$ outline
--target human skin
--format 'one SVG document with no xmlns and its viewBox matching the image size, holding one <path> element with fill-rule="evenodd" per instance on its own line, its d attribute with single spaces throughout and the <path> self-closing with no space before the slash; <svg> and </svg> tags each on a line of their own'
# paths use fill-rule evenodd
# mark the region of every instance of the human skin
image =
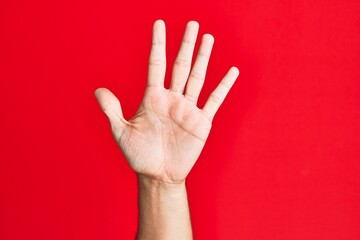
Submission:
<svg viewBox="0 0 360 240">
<path fill-rule="evenodd" d="M 165 23 L 161 20 L 156 20 L 153 26 L 152 46 L 149 59 L 147 85 L 143 99 L 135 115 L 129 120 L 124 119 L 119 100 L 106 88 L 96 88 L 95 95 L 101 108 L 109 119 L 113 136 L 131 168 L 137 173 L 139 190 L 139 223 L 137 235 L 137 239 L 192 239 L 192 230 L 185 183 L 186 178 L 201 153 L 210 131 L 215 114 L 239 75 L 239 70 L 235 67 L 231 67 L 214 91 L 210 95 L 202 109 L 197 107 L 197 101 L 204 82 L 209 59 L 214 42 L 213 36 L 209 34 L 203 34 L 200 47 L 194 64 L 191 68 L 191 63 L 199 26 L 196 21 L 188 21 L 180 48 L 173 67 L 170 88 L 166 89 L 164 85 L 166 66 L 166 44 Z"/>
</svg>

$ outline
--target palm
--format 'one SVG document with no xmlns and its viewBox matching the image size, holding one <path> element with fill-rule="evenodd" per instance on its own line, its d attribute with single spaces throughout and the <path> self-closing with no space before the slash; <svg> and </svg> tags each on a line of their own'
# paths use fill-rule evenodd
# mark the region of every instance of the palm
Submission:
<svg viewBox="0 0 360 240">
<path fill-rule="evenodd" d="M 236 67 L 231 69 L 220 84 L 210 96 L 203 109 L 199 109 L 196 104 L 203 82 L 213 42 L 212 36 L 208 34 L 204 35 L 194 66 L 190 74 L 190 65 L 195 41 L 197 36 L 198 26 L 196 22 L 190 22 L 187 26 L 179 53 L 174 65 L 170 89 L 164 89 L 163 84 L 165 73 L 165 27 L 162 21 L 158 21 L 154 24 L 153 43 L 149 61 L 149 69 L 148 86 L 145 92 L 144 98 L 135 116 L 127 121 L 123 118 L 119 101 L 108 89 L 99 89 L 95 92 L 99 102 L 111 123 L 113 135 L 131 167 L 138 173 L 162 180 L 173 182 L 179 182 L 183 181 L 195 163 L 202 150 L 210 131 L 212 118 L 234 82 L 238 74 Z M 186 82 L 186 92 L 183 94 Z"/>
<path fill-rule="evenodd" d="M 132 124 L 126 131 L 125 137 L 119 139 L 119 144 L 129 162 L 130 165 L 135 171 L 153 176 L 159 176 L 163 179 L 174 181 L 184 179 L 194 164 L 200 153 L 204 145 L 211 126 L 210 120 L 192 103 L 185 99 L 183 95 L 178 94 L 169 90 L 158 88 L 148 88 L 143 101 L 136 115 L 128 121 Z"/>
</svg>

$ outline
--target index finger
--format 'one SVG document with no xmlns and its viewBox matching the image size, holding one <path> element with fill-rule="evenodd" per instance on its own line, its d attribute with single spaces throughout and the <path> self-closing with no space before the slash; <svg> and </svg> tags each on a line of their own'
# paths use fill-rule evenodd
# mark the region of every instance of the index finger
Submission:
<svg viewBox="0 0 360 240">
<path fill-rule="evenodd" d="M 159 19 L 160 20 L 155 21 L 153 26 L 152 45 L 149 59 L 148 74 L 148 86 L 152 86 L 156 87 L 163 86 L 164 82 L 165 75 L 166 69 L 166 40 L 165 25 L 164 21 Z"/>
</svg>

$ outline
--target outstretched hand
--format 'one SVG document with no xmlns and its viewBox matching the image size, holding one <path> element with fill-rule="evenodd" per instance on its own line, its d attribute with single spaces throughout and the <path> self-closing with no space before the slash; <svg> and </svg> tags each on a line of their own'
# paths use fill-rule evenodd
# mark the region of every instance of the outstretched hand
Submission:
<svg viewBox="0 0 360 240">
<path fill-rule="evenodd" d="M 181 46 L 173 67 L 170 89 L 164 89 L 164 82 L 166 67 L 165 38 L 165 23 L 161 20 L 157 20 L 154 24 L 153 29 L 152 46 L 149 61 L 148 82 L 143 99 L 134 117 L 128 120 L 124 119 L 119 100 L 108 89 L 99 88 L 95 91 L 95 95 L 102 109 L 109 119 L 113 135 L 132 169 L 141 175 L 170 183 L 182 183 L 197 160 L 202 150 L 208 136 L 213 118 L 239 74 L 239 70 L 235 67 L 231 68 L 217 87 L 211 94 L 202 109 L 197 108 L 197 100 L 204 82 L 206 71 L 214 40 L 210 34 L 204 34 L 201 43 L 194 65 L 191 70 L 191 62 L 199 26 L 198 22 L 192 21 L 188 22 L 183 38 Z"/>
</svg>

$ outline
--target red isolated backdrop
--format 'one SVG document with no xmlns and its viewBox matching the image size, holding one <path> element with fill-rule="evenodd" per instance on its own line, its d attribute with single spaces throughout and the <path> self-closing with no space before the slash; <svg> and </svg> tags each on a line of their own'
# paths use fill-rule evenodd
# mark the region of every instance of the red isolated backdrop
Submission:
<svg viewBox="0 0 360 240">
<path fill-rule="evenodd" d="M 168 86 L 171 69 L 187 21 L 196 19 L 200 24 L 199 36 L 208 32 L 215 36 L 215 44 L 199 106 L 203 105 L 208 95 L 232 65 L 239 67 L 241 75 L 214 120 L 212 131 L 202 154 L 189 176 L 187 183 L 195 239 L 308 239 L 360 239 L 360 2 L 356 0 L 326 0 L 269 1 L 263 0 L 185 1 L 12 1 L 2 0 L 0 4 L 0 99 L 1 103 L 0 186 L 0 239 L 134 239 L 137 227 L 137 188 L 135 175 L 127 165 L 120 151 L 112 138 L 108 121 L 98 106 L 93 93 L 97 87 L 106 87 L 113 91 L 122 102 L 124 114 L 128 118 L 134 114 L 142 98 L 147 76 L 147 63 L 150 50 L 152 24 L 157 19 L 164 19 L 167 28 Z"/>
</svg>

